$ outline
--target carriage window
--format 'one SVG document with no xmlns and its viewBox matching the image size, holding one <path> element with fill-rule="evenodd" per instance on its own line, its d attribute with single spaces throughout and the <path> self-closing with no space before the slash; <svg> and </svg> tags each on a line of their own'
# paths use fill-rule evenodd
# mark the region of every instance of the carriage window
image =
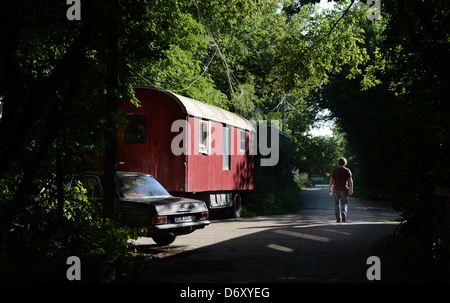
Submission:
<svg viewBox="0 0 450 303">
<path fill-rule="evenodd" d="M 204 154 L 208 154 L 209 146 L 209 131 L 208 122 L 206 121 L 200 121 L 199 130 L 200 130 L 199 143 L 199 152 Z"/>
<path fill-rule="evenodd" d="M 224 127 L 223 130 L 223 170 L 230 170 L 231 154 L 231 132 L 229 127 Z"/>
<path fill-rule="evenodd" d="M 246 151 L 246 134 L 245 130 L 240 130 L 240 151 L 241 153 L 245 153 Z"/>
<path fill-rule="evenodd" d="M 128 115 L 127 118 L 129 123 L 126 129 L 125 134 L 125 144 L 147 144 L 147 115 Z"/>
</svg>

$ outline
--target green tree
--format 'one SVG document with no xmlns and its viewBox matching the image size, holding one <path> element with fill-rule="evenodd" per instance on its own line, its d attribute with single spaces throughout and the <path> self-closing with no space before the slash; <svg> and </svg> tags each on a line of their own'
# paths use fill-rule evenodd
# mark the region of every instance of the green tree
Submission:
<svg viewBox="0 0 450 303">
<path fill-rule="evenodd" d="M 337 159 L 342 156 L 345 156 L 345 142 L 337 136 L 330 136 L 328 137 L 322 136 L 313 137 L 308 140 L 303 153 L 305 156 L 306 161 L 300 164 L 308 169 L 304 170 L 307 171 L 311 174 L 317 174 L 323 176 L 328 176 L 331 172 L 333 168 L 337 166 Z"/>
<path fill-rule="evenodd" d="M 407 222 L 401 230 L 406 239 L 404 252 L 408 251 L 408 257 L 400 256 L 401 260 L 422 259 L 420 267 L 436 274 L 434 266 L 448 269 L 448 240 L 444 231 L 446 219 L 442 209 L 446 206 L 434 194 L 435 185 L 448 186 L 450 168 L 448 164 L 449 146 L 449 126 L 447 101 L 449 92 L 448 58 L 449 42 L 449 3 L 445 1 L 391 1 L 382 1 L 381 21 L 364 21 L 360 23 L 366 34 L 365 44 L 370 58 L 362 68 L 365 72 L 354 79 L 345 79 L 346 72 L 334 76 L 328 84 L 320 89 L 321 98 L 316 100 L 331 110 L 339 125 L 345 132 L 349 143 L 359 154 L 364 179 L 360 181 L 372 184 L 381 192 L 390 192 L 397 207 L 401 210 Z"/>
<path fill-rule="evenodd" d="M 177 17 L 176 11 L 183 2 L 137 1 L 124 3 L 105 1 L 82 1 L 82 21 L 70 21 L 66 19 L 67 4 L 44 1 L 37 4 L 24 0 L 11 3 L 1 2 L 0 7 L 0 38 L 2 42 L 0 50 L 0 94 L 3 103 L 0 127 L 0 155 L 2 159 L 0 166 L 0 252 L 8 265 L 8 261 L 20 261 L 21 254 L 13 254 L 18 251 L 31 255 L 35 253 L 41 257 L 36 263 L 47 263 L 49 256 L 56 256 L 62 250 L 84 253 L 90 253 L 89 249 L 80 251 L 80 240 L 89 246 L 101 238 L 109 240 L 97 242 L 106 247 L 112 243 L 117 227 L 109 220 L 101 217 L 102 209 L 106 217 L 113 217 L 114 207 L 115 142 L 119 117 L 119 101 L 132 95 L 131 85 L 134 73 L 132 66 L 140 62 L 155 61 L 160 58 L 163 51 L 170 48 L 165 36 L 173 27 L 166 21 Z M 104 206 L 91 216 L 93 223 L 83 228 L 83 220 L 73 223 L 65 211 L 72 198 L 64 186 L 74 173 L 83 173 L 95 153 L 106 160 L 100 165 L 110 186 L 105 187 Z M 54 185 L 42 201 L 36 198 L 41 189 L 49 186 L 49 182 Z M 110 246 L 111 250 L 97 250 L 107 254 L 114 254 L 117 247 Z M 122 245 L 127 245 L 126 238 L 121 237 Z"/>
<path fill-rule="evenodd" d="M 325 173 L 324 165 L 319 169 L 315 164 L 330 161 L 332 157 L 342 151 L 342 147 L 337 141 L 332 143 L 334 139 L 312 138 L 307 133 L 317 119 L 321 108 L 326 108 L 323 104 L 323 88 L 337 75 L 342 75 L 347 78 L 355 78 L 362 72 L 361 68 L 369 58 L 365 42 L 365 29 L 360 25 L 366 18 L 364 10 L 366 6 L 350 1 L 341 1 L 335 10 L 325 11 L 319 11 L 314 1 L 285 1 L 283 5 L 283 14 L 285 18 L 285 28 L 277 38 L 275 45 L 275 53 L 278 60 L 268 78 L 275 95 L 289 96 L 289 106 L 283 109 L 286 123 L 286 130 L 292 137 L 293 147 L 295 151 L 294 160 L 294 166 L 305 172 L 314 173 L 318 171 Z M 277 117 L 284 116 L 278 112 Z M 322 159 L 317 158 L 322 155 Z"/>
<path fill-rule="evenodd" d="M 352 8 L 352 12 L 357 9 L 351 7 L 356 5 L 349 1 L 342 1 L 339 9 L 335 10 L 318 12 L 316 6 L 308 5 L 302 5 L 294 14 L 289 16 L 286 29 L 279 38 L 277 42 L 277 54 L 280 59 L 271 76 L 276 80 L 275 88 L 281 92 L 299 96 L 306 96 L 314 89 L 328 82 L 329 75 L 340 72 L 343 65 L 351 66 L 350 76 L 360 73 L 359 66 L 367 60 L 366 50 L 363 46 L 364 38 L 364 30 L 358 25 L 358 21 L 364 17 L 360 14 L 347 12 Z"/>
</svg>

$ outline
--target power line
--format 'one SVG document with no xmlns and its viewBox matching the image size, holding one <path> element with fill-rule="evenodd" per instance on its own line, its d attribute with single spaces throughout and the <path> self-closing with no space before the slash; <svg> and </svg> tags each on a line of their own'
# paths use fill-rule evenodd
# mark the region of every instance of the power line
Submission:
<svg viewBox="0 0 450 303">
<path fill-rule="evenodd" d="M 175 90 L 170 90 L 160 87 L 156 85 L 152 82 L 151 81 L 163 83 L 164 82 L 156 81 L 158 80 L 149 79 L 145 77 L 136 70 L 132 64 L 130 64 L 130 65 L 132 69 L 140 78 L 154 87 L 165 91 L 178 92 L 180 92 L 188 89 L 189 88 L 199 80 L 205 73 L 208 69 L 210 64 L 211 64 L 217 53 L 217 48 L 215 52 L 213 55 L 206 66 L 205 67 L 199 77 L 198 77 L 186 87 L 181 89 Z"/>
<path fill-rule="evenodd" d="M 239 87 L 239 83 L 236 78 L 232 73 L 229 68 L 227 61 L 225 57 L 221 51 L 219 46 L 211 32 L 206 24 L 206 23 L 201 13 L 200 9 L 198 5 L 197 0 L 194 0 L 194 1 L 199 19 L 199 20 L 204 27 L 206 31 L 210 37 L 212 41 L 214 46 L 216 46 L 217 51 L 220 58 L 225 69 L 230 90 L 232 97 L 233 100 L 236 100 L 235 89 L 234 91 L 233 84 L 233 77 L 238 84 Z"/>
<path fill-rule="evenodd" d="M 208 70 L 209 66 L 215 57 L 218 51 L 217 48 L 214 54 L 211 58 L 207 65 L 204 69 L 200 76 L 196 79 L 190 84 L 186 87 L 182 89 L 173 91 L 178 92 L 186 90 L 198 81 L 205 73 Z"/>
<path fill-rule="evenodd" d="M 199 20 L 204 27 L 207 33 L 210 37 L 212 42 L 212 46 L 216 48 L 215 52 L 203 70 L 199 77 L 198 77 L 187 86 L 181 89 L 171 90 L 160 87 L 152 82 L 157 82 L 164 83 L 159 81 L 146 78 L 134 68 L 134 67 L 131 63 L 130 65 L 133 71 L 144 81 L 148 83 L 152 86 L 159 89 L 166 91 L 174 92 L 178 92 L 185 91 L 197 82 L 205 74 L 216 55 L 218 55 L 225 69 L 226 74 L 232 98 L 232 100 L 239 100 L 245 91 L 240 88 L 240 84 L 235 75 L 231 71 L 228 64 L 226 59 L 220 48 L 213 35 L 209 29 L 201 13 L 200 9 L 198 5 L 197 0 L 194 0 Z M 236 90 L 241 90 L 241 94 L 237 97 L 235 93 Z M 235 88 L 234 81 L 237 85 L 237 88 Z"/>
</svg>

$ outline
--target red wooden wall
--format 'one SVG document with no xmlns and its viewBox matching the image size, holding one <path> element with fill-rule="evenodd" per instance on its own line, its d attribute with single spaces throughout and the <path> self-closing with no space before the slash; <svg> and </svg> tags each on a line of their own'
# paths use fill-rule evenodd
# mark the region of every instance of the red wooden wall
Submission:
<svg viewBox="0 0 450 303">
<path fill-rule="evenodd" d="M 118 163 L 118 170 L 148 173 L 152 175 L 169 191 L 183 191 L 185 188 L 185 155 L 176 156 L 171 153 L 171 144 L 173 137 L 177 134 L 171 132 L 171 128 L 172 122 L 178 119 L 185 119 L 185 115 L 176 101 L 168 95 L 153 90 L 141 88 L 135 88 L 136 96 L 141 102 L 141 107 L 137 108 L 127 100 L 124 101 L 122 106 L 128 114 L 147 114 L 147 144 L 125 144 L 125 131 L 122 130 L 118 140 L 118 150 L 119 154 Z"/>
<path fill-rule="evenodd" d="M 193 117 L 186 114 L 182 104 L 177 101 L 175 96 L 148 88 L 135 88 L 136 96 L 141 102 L 141 107 L 137 108 L 128 101 L 124 101 L 122 106 L 128 114 L 147 114 L 147 144 L 125 144 L 125 133 L 123 129 L 118 140 L 119 151 L 118 170 L 143 172 L 153 175 L 169 192 L 180 191 L 195 192 L 241 190 L 254 189 L 254 156 L 249 155 L 249 143 L 255 134 L 246 130 L 246 154 L 241 153 L 239 147 L 240 138 L 239 129 L 231 126 L 232 152 L 230 170 L 223 170 L 222 164 L 223 158 L 222 154 L 223 132 L 224 123 L 213 121 L 209 121 L 211 128 L 211 135 L 213 139 L 211 143 L 211 151 L 216 150 L 218 154 L 198 154 L 199 126 L 200 117 Z M 178 132 L 171 132 L 172 121 L 182 119 L 189 122 L 188 143 L 190 147 L 190 154 L 175 156 L 171 150 L 171 142 Z"/>
<path fill-rule="evenodd" d="M 188 192 L 234 190 L 242 190 L 253 189 L 254 181 L 253 177 L 254 175 L 253 157 L 248 154 L 248 146 L 251 132 L 246 131 L 247 145 L 245 154 L 240 152 L 239 143 L 240 139 L 239 129 L 231 126 L 231 137 L 232 145 L 230 170 L 223 170 L 223 124 L 214 121 L 210 121 L 211 127 L 211 136 L 214 138 L 211 143 L 211 151 L 216 150 L 218 154 L 209 154 L 207 155 L 194 153 L 188 157 Z M 200 119 L 195 117 L 188 117 L 191 133 L 197 132 Z M 198 145 L 198 138 L 196 141 L 191 134 L 189 135 L 191 152 L 195 150 L 195 145 Z"/>
</svg>

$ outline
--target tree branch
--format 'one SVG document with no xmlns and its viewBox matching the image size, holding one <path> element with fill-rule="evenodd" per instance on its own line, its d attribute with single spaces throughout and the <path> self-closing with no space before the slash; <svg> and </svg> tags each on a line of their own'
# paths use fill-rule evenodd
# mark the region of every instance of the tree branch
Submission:
<svg viewBox="0 0 450 303">
<path fill-rule="evenodd" d="M 355 1 L 356 0 L 352 0 L 350 4 L 346 9 L 339 19 L 336 21 L 330 30 L 327 35 L 327 37 L 329 37 L 338 24 L 348 12 L 353 5 Z"/>
</svg>

